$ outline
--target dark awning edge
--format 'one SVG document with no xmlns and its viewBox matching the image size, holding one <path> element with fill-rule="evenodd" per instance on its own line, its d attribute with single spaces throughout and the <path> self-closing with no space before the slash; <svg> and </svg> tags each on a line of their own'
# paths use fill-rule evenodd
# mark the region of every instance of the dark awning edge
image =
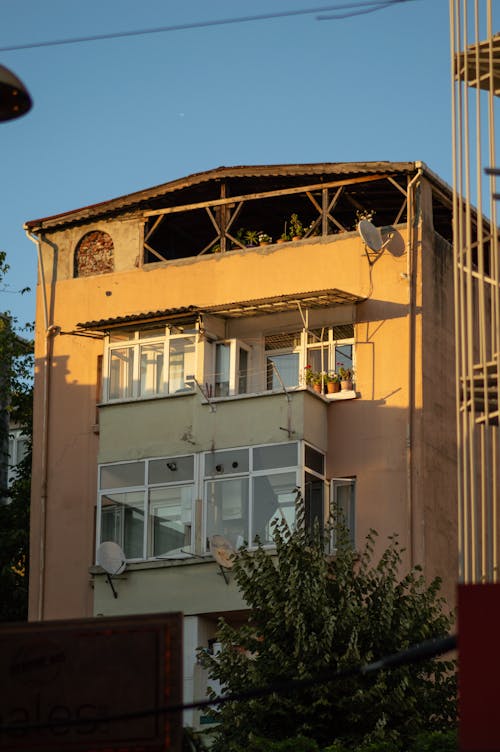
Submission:
<svg viewBox="0 0 500 752">
<path fill-rule="evenodd" d="M 301 292 L 292 294 L 234 302 L 205 307 L 191 306 L 131 314 L 124 316 L 86 322 L 77 324 L 78 329 L 85 330 L 103 331 L 152 323 L 166 323 L 171 322 L 176 324 L 193 322 L 203 314 L 209 314 L 218 315 L 225 318 L 243 318 L 295 310 L 300 306 L 304 308 L 315 309 L 337 305 L 358 303 L 365 299 L 352 293 L 336 289 Z"/>
</svg>

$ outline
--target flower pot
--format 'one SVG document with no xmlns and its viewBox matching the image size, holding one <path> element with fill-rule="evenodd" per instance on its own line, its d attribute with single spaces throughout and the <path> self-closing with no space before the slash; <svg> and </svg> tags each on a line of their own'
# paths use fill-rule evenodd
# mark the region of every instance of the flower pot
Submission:
<svg viewBox="0 0 500 752">
<path fill-rule="evenodd" d="M 293 236 L 292 239 L 292 241 L 298 241 L 302 239 L 302 237 L 300 236 Z"/>
<path fill-rule="evenodd" d="M 340 391 L 340 384 L 339 380 L 334 382 L 327 382 L 327 390 L 329 394 L 334 393 L 336 393 Z"/>
<path fill-rule="evenodd" d="M 321 394 L 322 392 L 322 386 L 319 382 L 319 384 L 314 383 L 316 384 L 313 384 L 313 390 L 316 392 Z"/>
<path fill-rule="evenodd" d="M 262 241 L 258 244 L 261 246 L 266 246 L 270 244 L 269 241 Z"/>
<path fill-rule="evenodd" d="M 275 241 L 277 244 L 281 244 L 287 242 L 287 240 L 283 238 L 279 238 Z"/>
<path fill-rule="evenodd" d="M 341 381 L 341 390 L 344 391 L 352 391 L 353 387 L 353 383 L 352 380 L 345 380 Z"/>
</svg>

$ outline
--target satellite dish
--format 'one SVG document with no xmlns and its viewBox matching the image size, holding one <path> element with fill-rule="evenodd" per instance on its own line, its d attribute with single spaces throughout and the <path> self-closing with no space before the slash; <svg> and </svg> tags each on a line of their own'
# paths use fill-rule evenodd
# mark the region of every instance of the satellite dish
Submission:
<svg viewBox="0 0 500 752">
<path fill-rule="evenodd" d="M 365 219 L 361 219 L 358 224 L 358 231 L 363 241 L 368 248 L 374 252 L 378 253 L 383 247 L 383 242 L 381 232 L 373 223 Z"/>
<path fill-rule="evenodd" d="M 116 543 L 112 541 L 105 541 L 98 546 L 96 558 L 97 562 L 106 572 L 106 578 L 111 588 L 115 600 L 118 596 L 112 581 L 112 576 L 120 575 L 124 570 L 126 566 L 125 554 L 120 546 Z"/>
<path fill-rule="evenodd" d="M 97 563 L 105 570 L 108 575 L 113 576 L 121 574 L 124 570 L 126 566 L 126 562 L 125 555 L 122 549 L 116 542 L 110 541 L 105 541 L 98 546 L 97 551 Z"/>
<path fill-rule="evenodd" d="M 226 569 L 231 569 L 234 564 L 234 559 L 236 552 L 231 543 L 224 537 L 220 535 L 213 535 L 210 539 L 210 550 L 216 562 L 222 567 Z"/>
</svg>

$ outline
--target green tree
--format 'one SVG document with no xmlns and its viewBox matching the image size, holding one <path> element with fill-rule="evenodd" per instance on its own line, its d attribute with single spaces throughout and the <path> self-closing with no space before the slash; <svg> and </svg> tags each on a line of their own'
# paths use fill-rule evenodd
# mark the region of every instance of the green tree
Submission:
<svg viewBox="0 0 500 752">
<path fill-rule="evenodd" d="M 28 588 L 29 500 L 30 496 L 32 416 L 33 343 L 17 332 L 17 320 L 6 311 L 0 313 L 0 621 L 26 620 L 27 616 Z M 7 489 L 7 456 L 9 435 L 12 425 L 21 429 L 27 441 L 28 452 L 17 468 L 13 483 Z M 0 284 L 8 270 L 5 253 L 0 250 Z M 28 326 L 23 329 L 32 332 L 32 327 Z"/>
<path fill-rule="evenodd" d="M 447 635 L 452 621 L 443 611 L 439 579 L 427 586 L 419 567 L 401 577 L 402 551 L 395 536 L 379 560 L 373 563 L 376 534 L 371 531 L 361 554 L 351 549 L 346 534 L 337 528 L 337 555 L 325 555 L 332 530 L 308 534 L 303 523 L 303 509 L 300 503 L 297 529 L 291 532 L 284 521 L 274 525 L 275 555 L 260 546 L 254 552 L 242 547 L 234 563 L 233 576 L 250 610 L 247 624 L 237 629 L 221 620 L 217 638 L 222 644 L 222 651 L 216 658 L 200 650 L 200 657 L 211 678 L 220 681 L 225 694 L 271 685 L 277 681 L 312 678 L 328 669 L 332 672 L 370 662 L 428 639 Z M 214 752 L 241 752 L 252 748 L 272 749 L 265 744 L 303 737 L 317 743 L 320 748 L 347 749 L 382 743 L 397 751 L 410 743 L 423 731 L 442 731 L 454 727 L 456 716 L 454 662 L 441 660 L 421 662 L 265 696 L 228 703 L 214 712 L 219 725 L 215 733 Z"/>
</svg>

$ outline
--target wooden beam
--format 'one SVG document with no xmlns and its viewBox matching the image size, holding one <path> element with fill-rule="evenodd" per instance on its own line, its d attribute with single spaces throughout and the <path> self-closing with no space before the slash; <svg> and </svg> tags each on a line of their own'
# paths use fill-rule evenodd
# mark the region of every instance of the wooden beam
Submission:
<svg viewBox="0 0 500 752">
<path fill-rule="evenodd" d="M 385 174 L 379 175 L 371 175 L 334 181 L 327 183 L 322 183 L 298 187 L 230 197 L 223 199 L 219 199 L 192 204 L 168 207 L 162 209 L 147 211 L 142 215 L 146 217 L 178 213 L 186 211 L 196 210 L 214 206 L 218 206 L 243 201 L 256 200 L 305 193 L 310 191 L 371 182 L 387 179 L 389 176 Z"/>
</svg>

